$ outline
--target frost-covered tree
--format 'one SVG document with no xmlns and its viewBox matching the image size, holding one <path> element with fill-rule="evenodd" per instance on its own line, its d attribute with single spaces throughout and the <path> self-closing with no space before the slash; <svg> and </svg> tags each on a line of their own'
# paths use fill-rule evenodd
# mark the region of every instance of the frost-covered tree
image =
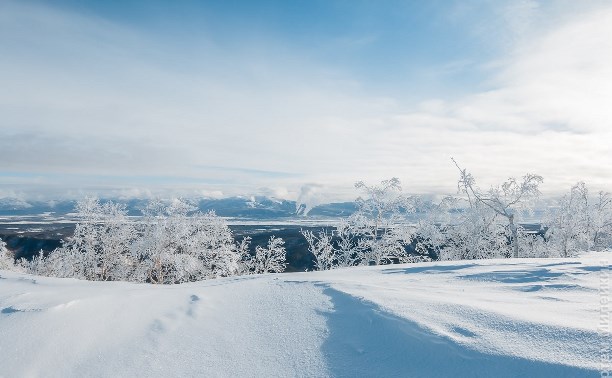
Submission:
<svg viewBox="0 0 612 378">
<path fill-rule="evenodd" d="M 459 199 L 451 196 L 446 196 L 437 203 L 430 200 L 416 199 L 415 206 L 421 215 L 418 219 L 415 226 L 416 250 L 419 254 L 426 255 L 432 254 L 437 258 L 441 258 L 447 254 L 449 245 L 447 241 L 448 237 L 447 235 L 449 228 L 453 226 L 453 210 L 456 209 Z"/>
<path fill-rule="evenodd" d="M 458 218 L 457 222 L 446 228 L 446 242 L 441 254 L 441 259 L 478 259 L 508 257 L 512 255 L 511 248 L 507 241 L 512 237 L 508 228 L 503 223 L 499 221 L 499 215 L 493 211 L 479 204 L 464 209 Z"/>
<path fill-rule="evenodd" d="M 216 216 L 214 212 L 202 213 L 188 203 L 177 199 L 170 202 L 151 201 L 145 210 L 143 219 L 139 222 L 129 220 L 124 206 L 111 202 L 102 203 L 96 199 L 89 198 L 77 203 L 78 222 L 73 235 L 64 241 L 62 246 L 46 256 L 41 253 L 30 261 L 21 260 L 21 265 L 31 273 L 59 277 L 71 277 L 92 280 L 122 280 L 163 284 L 180 283 L 253 272 L 272 272 L 283 271 L 285 264 L 284 240 L 277 238 L 271 239 L 267 248 L 258 247 L 254 257 L 247 259 L 250 239 L 246 238 L 235 244 L 231 230 L 223 219 Z M 247 261 L 254 266 L 246 266 Z"/>
<path fill-rule="evenodd" d="M 563 257 L 567 257 L 572 255 L 581 250 L 585 250 L 589 249 L 590 235 L 589 196 L 587 187 L 582 181 L 571 188 L 569 195 L 564 195 L 561 199 L 557 208 L 554 212 L 547 214 L 542 225 L 547 229 L 546 237 L 552 251 L 556 251 Z"/>
<path fill-rule="evenodd" d="M 14 269 L 14 257 L 12 253 L 6 248 L 6 244 L 1 238 L 0 241 L 0 270 L 10 270 Z"/>
<path fill-rule="evenodd" d="M 282 272 L 286 264 L 286 255 L 283 239 L 272 237 L 266 249 L 257 245 L 254 256 L 249 253 L 250 238 L 244 238 L 239 242 L 235 242 L 232 232 L 225 221 L 213 212 L 202 213 L 186 202 L 175 199 L 170 205 L 157 201 L 152 202 L 145 211 L 145 218 L 139 230 L 139 235 L 133 248 L 137 253 L 139 264 L 136 273 L 137 279 L 153 283 L 177 283 L 242 274 L 273 272 Z"/>
<path fill-rule="evenodd" d="M 284 271 L 287 264 L 286 259 L 286 251 L 284 245 L 284 240 L 271 236 L 266 247 L 256 246 L 255 253 L 254 255 L 249 255 L 244 261 L 248 271 L 251 274 L 274 273 L 279 273 Z"/>
<path fill-rule="evenodd" d="M 498 215 L 487 207 L 477 203 L 469 204 L 467 200 L 450 196 L 444 198 L 438 203 L 432 203 L 426 204 L 426 213 L 417 223 L 416 229 L 417 239 L 416 249 L 423 253 L 432 253 L 441 260 L 482 259 L 486 258 L 507 257 L 511 255 L 511 250 L 508 241 L 510 236 L 507 228 L 497 219 Z"/>
<path fill-rule="evenodd" d="M 133 224 L 127 218 L 127 212 L 124 205 L 118 204 L 111 201 L 103 203 L 94 198 L 87 198 L 76 203 L 76 210 L 79 220 L 76 224 L 74 234 L 63 242 L 63 246 L 53 251 L 47 258 L 41 255 L 32 261 L 30 269 L 39 274 L 50 275 L 60 277 L 70 277 L 91 280 L 123 280 L 128 279 L 136 263 L 131 256 L 131 246 L 135 236 L 135 230 Z"/>
<path fill-rule="evenodd" d="M 316 234 L 311 231 L 302 231 L 308 243 L 310 252 L 315 256 L 315 265 L 317 269 L 322 270 L 345 266 L 360 265 L 376 265 L 411 261 L 412 257 L 406 251 L 406 246 L 411 242 L 413 233 L 411 228 L 406 221 L 405 214 L 412 209 L 407 198 L 401 195 L 401 183 L 396 177 L 389 180 L 382 181 L 380 185 L 369 186 L 361 182 L 356 182 L 355 187 L 364 193 L 356 200 L 357 211 L 339 224 L 331 234 L 326 231 L 322 231 Z"/>
<path fill-rule="evenodd" d="M 579 182 L 571 188 L 570 193 L 563 196 L 556 207 L 547 213 L 542 225 L 546 228 L 546 237 L 552 254 L 558 254 L 565 257 L 573 255 L 579 251 L 592 249 L 599 250 L 612 246 L 612 200 L 609 193 L 600 192 L 594 200 L 591 196 L 585 183 Z"/>
<path fill-rule="evenodd" d="M 360 197 L 356 200 L 358 210 L 348 218 L 344 232 L 351 237 L 347 239 L 354 241 L 352 251 L 356 252 L 356 260 L 362 265 L 378 265 L 396 262 L 406 262 L 410 260 L 410 256 L 406 252 L 406 245 L 410 243 L 413 233 L 405 218 L 405 213 L 412 210 L 406 197 L 402 196 L 401 182 L 396 177 L 389 180 L 382 181 L 380 185 L 369 186 L 361 182 L 356 182 L 355 187 L 363 192 L 364 196 Z"/>
<path fill-rule="evenodd" d="M 440 259 L 448 260 L 493 258 L 540 254 L 542 241 L 526 232 L 518 223 L 518 217 L 523 213 L 530 210 L 534 200 L 539 193 L 538 187 L 542 180 L 538 175 L 527 175 L 520 181 L 511 178 L 501 185 L 485 191 L 478 188 L 472 175 L 460 167 L 453 158 L 454 163 L 460 171 L 460 177 L 458 181 L 458 190 L 463 197 L 445 197 L 438 203 L 430 203 L 420 204 L 425 214 L 418 220 L 416 228 L 417 251 L 433 253 Z"/>
<path fill-rule="evenodd" d="M 608 248 L 612 248 L 612 198 L 611 193 L 600 191 L 597 198 L 594 203 L 591 210 L 591 221 L 590 225 L 591 229 L 591 244 L 593 249 L 598 250 Z"/>
<path fill-rule="evenodd" d="M 520 252 L 520 256 L 525 257 L 533 258 L 537 258 L 552 257 L 550 247 L 548 242 L 541 234 L 537 233 L 533 233 L 521 232 L 519 235 L 520 244 L 519 242 Z"/>
<path fill-rule="evenodd" d="M 309 246 L 309 250 L 314 257 L 315 270 L 328 270 L 339 266 L 336 256 L 336 251 L 332 242 L 332 235 L 325 230 L 315 233 L 309 230 L 303 230 L 301 231 Z"/>
<path fill-rule="evenodd" d="M 486 217 L 486 212 L 489 211 L 495 214 L 492 221 L 503 220 L 507 226 L 510 234 L 510 242 L 512 249 L 512 257 L 518 257 L 520 248 L 519 246 L 520 240 L 519 236 L 520 228 L 517 218 L 523 213 L 531 210 L 535 199 L 539 198 L 539 185 L 544 181 L 541 176 L 533 174 L 526 174 L 520 181 L 514 178 L 510 178 L 499 186 L 490 188 L 489 190 L 482 190 L 477 187 L 474 177 L 465 169 L 461 168 L 453 158 L 452 160 L 461 174 L 458 183 L 459 192 L 465 194 L 469 203 L 470 211 L 482 215 L 483 219 L 484 225 L 488 224 L 490 217 Z"/>
<path fill-rule="evenodd" d="M 200 280 L 210 278 L 230 276 L 239 273 L 240 248 L 234 242 L 232 232 L 222 218 L 217 217 L 214 212 L 202 213 L 196 212 L 194 207 L 181 200 L 174 200 L 171 204 L 165 205 L 159 201 L 152 202 L 145 211 L 145 217 L 139 231 L 139 235 L 134 246 L 139 263 L 136 274 L 138 280 L 154 283 L 177 283 Z"/>
<path fill-rule="evenodd" d="M 361 263 L 363 253 L 358 244 L 359 244 L 358 239 L 361 237 L 359 233 L 355 232 L 353 218 L 349 217 L 348 219 L 341 219 L 336 226 L 334 232 L 335 237 L 334 250 L 334 265 L 338 267 L 347 267 L 357 265 Z"/>
</svg>

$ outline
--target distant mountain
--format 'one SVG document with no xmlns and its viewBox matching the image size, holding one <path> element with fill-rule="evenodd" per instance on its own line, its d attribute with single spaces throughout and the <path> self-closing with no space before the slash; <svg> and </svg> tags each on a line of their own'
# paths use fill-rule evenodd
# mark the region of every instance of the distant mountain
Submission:
<svg viewBox="0 0 612 378">
<path fill-rule="evenodd" d="M 280 218 L 301 216 L 314 217 L 342 217 L 352 214 L 356 209 L 355 203 L 335 203 L 320 205 L 313 208 L 305 216 L 303 207 L 298 207 L 295 201 L 258 196 L 256 197 L 234 197 L 222 199 L 203 199 L 199 201 L 198 206 L 201 211 L 214 210 L 218 216 L 241 218 L 260 219 Z"/>
<path fill-rule="evenodd" d="M 217 215 L 226 217 L 247 218 L 262 219 L 296 216 L 296 206 L 295 201 L 291 201 L 257 196 L 259 197 L 233 197 L 221 199 L 201 199 L 197 205 L 201 211 L 205 211 L 214 210 Z"/>
<path fill-rule="evenodd" d="M 8 212 L 8 210 L 17 211 L 27 209 L 32 207 L 33 206 L 29 203 L 23 200 L 15 198 L 1 198 L 0 201 L 0 210 L 4 210 L 5 208 Z"/>
<path fill-rule="evenodd" d="M 308 216 L 317 217 L 345 217 L 352 214 L 357 210 L 357 205 L 353 202 L 345 202 L 341 203 L 333 203 L 318 205 L 313 208 L 308 212 Z"/>
<path fill-rule="evenodd" d="M 257 219 L 263 219 L 284 218 L 300 216 L 305 216 L 303 207 L 298 208 L 295 201 L 258 196 L 250 197 L 232 197 L 220 199 L 201 198 L 191 201 L 202 211 L 214 210 L 217 215 L 225 217 Z M 15 198 L 1 198 L 0 203 L 0 216 L 19 216 L 38 215 L 48 213 L 55 216 L 62 216 L 74 212 L 76 201 L 71 200 L 49 201 L 26 201 Z M 313 208 L 308 212 L 307 217 L 342 217 L 352 214 L 356 209 L 355 203 L 350 202 L 344 203 L 333 203 L 320 205 Z M 142 210 L 146 207 L 148 200 L 144 199 L 117 200 L 112 199 L 113 201 L 125 204 L 128 211 L 128 215 L 137 216 L 142 214 Z"/>
<path fill-rule="evenodd" d="M 60 215 L 63 215 L 74 211 L 75 201 L 27 201 L 16 198 L 0 198 L 0 216 L 15 215 L 37 215 L 47 213 L 52 213 Z"/>
</svg>

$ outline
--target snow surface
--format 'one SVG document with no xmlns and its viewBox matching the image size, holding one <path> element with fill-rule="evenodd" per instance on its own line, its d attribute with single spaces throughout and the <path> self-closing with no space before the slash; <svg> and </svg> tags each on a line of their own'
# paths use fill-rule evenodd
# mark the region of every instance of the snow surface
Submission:
<svg viewBox="0 0 612 378">
<path fill-rule="evenodd" d="M 515 259 L 443 262 L 341 269 L 332 271 L 237 277 L 171 286 L 106 282 L 92 282 L 31 276 L 7 271 L 0 271 L 0 377 L 195 377 L 368 377 L 583 377 L 598 376 L 600 348 L 608 342 L 597 332 L 600 316 L 600 275 L 603 269 L 610 269 L 611 253 L 591 253 L 575 259 Z"/>
</svg>

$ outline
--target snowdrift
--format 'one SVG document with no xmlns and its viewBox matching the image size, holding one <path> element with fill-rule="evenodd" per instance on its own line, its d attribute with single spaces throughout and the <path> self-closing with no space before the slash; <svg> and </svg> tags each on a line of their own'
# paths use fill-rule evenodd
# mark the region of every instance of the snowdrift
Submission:
<svg viewBox="0 0 612 378">
<path fill-rule="evenodd" d="M 443 262 L 341 269 L 332 271 L 237 277 L 170 286 L 108 282 L 92 282 L 31 276 L 0 270 L 0 377 L 165 377 L 169 376 L 244 377 L 449 377 L 589 377 L 598 375 L 602 347 L 611 344 L 598 330 L 600 323 L 601 276 L 610 272 L 610 253 L 591 253 L 575 259 L 515 259 Z"/>
</svg>

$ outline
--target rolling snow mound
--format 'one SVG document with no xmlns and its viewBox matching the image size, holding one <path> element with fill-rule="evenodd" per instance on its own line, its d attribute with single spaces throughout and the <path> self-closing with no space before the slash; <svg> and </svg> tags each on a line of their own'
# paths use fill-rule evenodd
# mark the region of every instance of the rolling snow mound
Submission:
<svg viewBox="0 0 612 378">
<path fill-rule="evenodd" d="M 598 332 L 603 309 L 601 303 L 603 276 L 610 273 L 611 253 L 589 253 L 574 259 L 517 259 L 441 262 L 341 269 L 331 271 L 236 277 L 170 286 L 108 282 L 93 282 L 32 276 L 0 270 L 0 377 L 422 377 L 598 377 L 602 348 L 611 344 L 608 334 Z"/>
</svg>

